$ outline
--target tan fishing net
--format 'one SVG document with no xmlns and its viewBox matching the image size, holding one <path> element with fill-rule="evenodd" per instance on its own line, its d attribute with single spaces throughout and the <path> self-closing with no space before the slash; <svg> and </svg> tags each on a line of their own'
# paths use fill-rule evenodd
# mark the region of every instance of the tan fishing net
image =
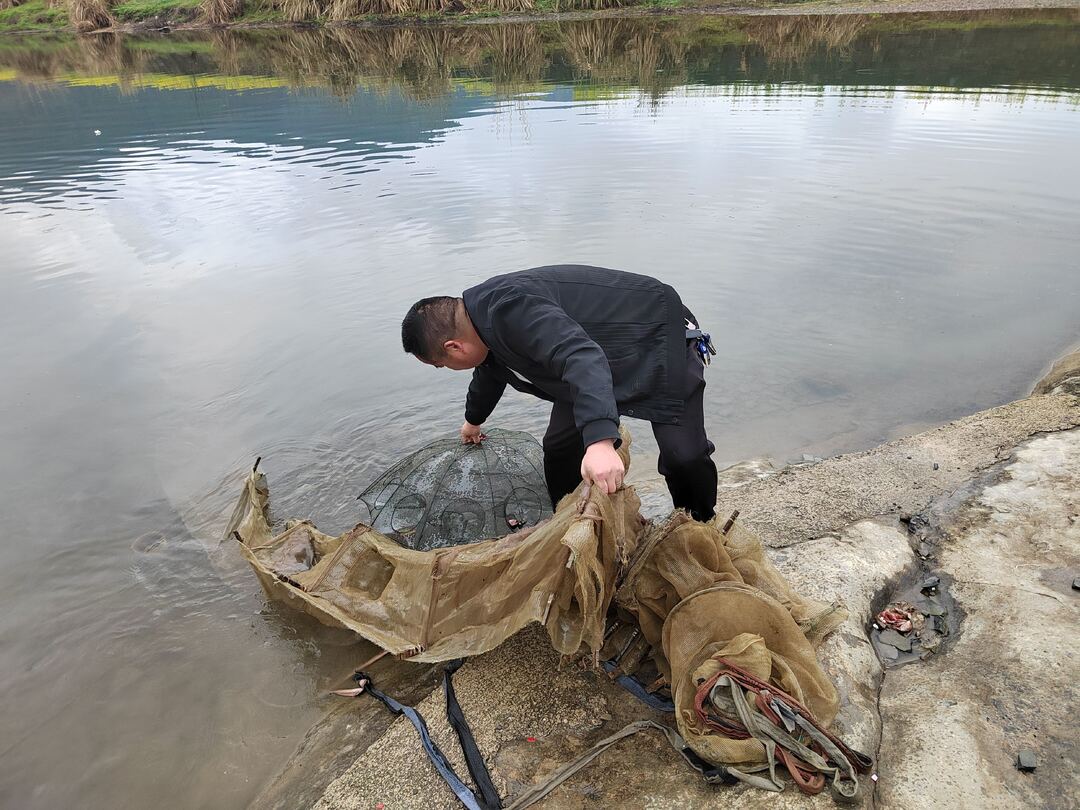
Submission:
<svg viewBox="0 0 1080 810">
<path fill-rule="evenodd" d="M 551 518 L 532 528 L 492 540 L 431 551 L 411 551 L 363 524 L 335 538 L 324 534 L 307 521 L 287 524 L 284 532 L 273 534 L 267 513 L 269 497 L 264 475 L 253 469 L 247 480 L 227 532 L 241 540 L 241 548 L 270 597 L 287 602 L 331 625 L 347 627 L 391 653 L 426 663 L 480 654 L 491 649 L 533 621 L 546 625 L 554 647 L 564 654 L 575 654 L 582 646 L 597 651 L 602 645 L 605 621 L 621 563 L 633 553 L 640 532 L 639 499 L 630 487 L 609 496 L 598 492 L 586 494 L 583 487 L 565 498 Z M 628 464 L 629 440 L 620 451 Z"/>
<path fill-rule="evenodd" d="M 775 684 L 807 706 L 823 724 L 832 722 L 838 707 L 837 692 L 817 662 L 811 640 L 816 643 L 846 618 L 843 609 L 799 597 L 767 558 L 761 541 L 734 521 L 719 517 L 713 523 L 703 524 L 678 513 L 666 522 L 652 528 L 640 545 L 639 553 L 618 593 L 618 605 L 633 614 L 654 655 L 658 668 L 671 685 L 679 730 L 692 748 L 709 762 L 742 765 L 766 762 L 766 750 L 757 739 L 731 740 L 713 734 L 694 717 L 693 702 L 699 680 L 715 671 L 712 656 L 723 657 Z"/>
<path fill-rule="evenodd" d="M 582 486 L 559 504 L 553 516 L 534 527 L 496 539 L 428 551 L 409 550 L 362 523 L 339 537 L 329 537 L 304 520 L 273 534 L 268 519 L 268 492 L 263 474 L 251 471 L 229 527 L 269 595 L 289 603 L 330 624 L 348 627 L 391 653 L 417 661 L 433 662 L 481 654 L 532 622 L 544 623 L 555 649 L 568 656 L 582 652 L 598 655 L 605 642 L 605 622 L 614 597 L 623 618 L 633 618 L 673 696 L 678 730 L 695 752 L 711 763 L 729 766 L 738 774 L 769 768 L 771 779 L 746 778 L 768 789 L 779 789 L 775 775 L 776 747 L 799 747 L 799 741 L 773 741 L 757 723 L 783 709 L 767 702 L 755 709 L 746 702 L 757 696 L 734 683 L 737 678 L 757 678 L 810 712 L 823 727 L 832 721 L 838 708 L 837 692 L 816 660 L 813 645 L 844 619 L 844 610 L 799 597 L 767 559 L 760 541 L 728 515 L 704 525 L 679 512 L 664 522 L 647 526 L 639 515 L 640 502 L 630 486 L 609 497 Z M 728 726 L 742 712 L 743 731 L 732 735 Z M 624 434 L 621 457 L 629 465 L 629 436 Z"/>
</svg>

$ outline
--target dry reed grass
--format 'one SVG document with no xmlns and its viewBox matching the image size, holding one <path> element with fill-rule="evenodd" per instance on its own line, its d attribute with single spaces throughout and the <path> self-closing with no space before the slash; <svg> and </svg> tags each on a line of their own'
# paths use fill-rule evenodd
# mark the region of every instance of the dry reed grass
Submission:
<svg viewBox="0 0 1080 810">
<path fill-rule="evenodd" d="M 409 13 L 418 10 L 413 7 L 414 3 L 410 0 L 330 0 L 327 9 L 327 15 L 331 20 L 344 21 L 373 14 L 378 15 L 397 15 Z"/>
<path fill-rule="evenodd" d="M 861 15 L 803 15 L 754 20 L 748 22 L 745 30 L 750 40 L 760 45 L 770 60 L 796 62 L 804 59 L 816 50 L 822 49 L 844 53 L 871 22 L 871 18 Z"/>
<path fill-rule="evenodd" d="M 623 0 L 553 0 L 553 10 L 557 12 L 559 11 L 582 10 L 598 10 L 621 7 L 624 5 L 635 5 L 634 0 L 628 0 L 628 3 Z"/>
<path fill-rule="evenodd" d="M 211 25 L 217 26 L 226 24 L 240 16 L 243 12 L 243 0 L 202 0 L 200 7 L 200 13 L 204 20 Z"/>
<path fill-rule="evenodd" d="M 534 10 L 536 0 L 271 0 L 289 22 L 309 22 L 326 19 L 336 22 L 345 22 L 371 16 L 392 16 L 439 13 L 451 10 L 494 10 L 505 13 L 516 13 Z M 224 24 L 242 14 L 242 0 L 203 0 L 201 8 L 205 19 L 213 25 Z M 583 9 L 588 10 L 618 7 L 635 0 L 555 0 L 555 10 Z"/>
<path fill-rule="evenodd" d="M 535 7 L 533 0 L 482 0 L 482 2 L 473 2 L 473 5 L 481 6 L 506 13 L 513 13 L 533 10 Z"/>
<path fill-rule="evenodd" d="M 78 32 L 86 32 L 109 27 L 116 23 L 110 9 L 108 0 L 67 0 L 69 20 Z"/>
<path fill-rule="evenodd" d="M 300 22 L 317 20 L 323 16 L 323 8 L 317 0 L 279 0 L 276 4 L 286 19 L 291 22 Z"/>
</svg>

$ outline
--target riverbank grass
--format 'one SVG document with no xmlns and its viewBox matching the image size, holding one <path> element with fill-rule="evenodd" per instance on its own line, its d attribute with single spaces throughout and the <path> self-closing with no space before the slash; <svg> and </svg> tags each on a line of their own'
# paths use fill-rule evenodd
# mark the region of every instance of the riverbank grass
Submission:
<svg viewBox="0 0 1080 810">
<path fill-rule="evenodd" d="M 619 8 L 671 9 L 698 5 L 702 0 L 121 0 L 0 0 L 0 32 L 73 29 L 84 32 L 113 27 L 122 28 L 158 27 L 197 24 L 212 26 L 294 23 L 315 24 L 354 22 L 424 22 L 510 15 L 541 15 L 572 11 L 598 11 Z"/>
<path fill-rule="evenodd" d="M 126 0 L 112 8 L 113 13 L 118 21 L 136 22 L 154 18 L 178 15 L 196 17 L 200 7 L 200 0 Z"/>
<path fill-rule="evenodd" d="M 51 30 L 63 29 L 69 26 L 68 12 L 66 5 L 51 5 L 43 0 L 34 0 L 16 5 L 9 0 L 0 0 L 0 32 L 8 31 L 42 29 Z"/>
<path fill-rule="evenodd" d="M 406 25 L 475 20 L 484 18 L 539 21 L 556 14 L 570 12 L 596 12 L 625 10 L 625 14 L 703 9 L 703 19 L 726 20 L 731 13 L 709 4 L 716 0 L 0 0 L 0 33 L 24 32 L 97 31 L 104 29 L 127 33 L 167 28 L 289 26 L 320 27 L 324 25 Z M 917 14 L 893 15 L 869 11 L 865 14 L 848 15 L 850 25 L 856 17 L 873 18 L 880 31 L 923 29 L 955 30 L 1015 25 L 1011 11 L 1003 11 L 1001 20 L 958 18 L 954 15 Z M 741 0 L 739 8 L 804 5 L 808 17 L 821 18 L 813 25 L 844 29 L 849 23 L 826 22 L 821 0 Z M 1063 14 L 1047 14 L 1045 19 L 1025 20 L 1028 25 L 1075 26 L 1074 19 Z"/>
</svg>

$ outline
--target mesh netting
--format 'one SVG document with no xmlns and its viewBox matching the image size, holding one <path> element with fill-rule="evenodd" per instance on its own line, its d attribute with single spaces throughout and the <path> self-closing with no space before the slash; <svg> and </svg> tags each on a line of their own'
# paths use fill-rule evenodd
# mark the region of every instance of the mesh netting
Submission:
<svg viewBox="0 0 1080 810">
<path fill-rule="evenodd" d="M 503 536 L 537 524 L 552 514 L 543 475 L 543 455 L 541 446 L 530 434 L 496 429 L 480 444 L 463 444 L 457 435 L 430 444 L 413 453 L 387 471 L 359 495 L 370 515 L 365 522 L 376 530 L 410 548 L 423 551 L 460 545 Z"/>
<path fill-rule="evenodd" d="M 350 628 L 391 653 L 426 663 L 485 653 L 534 620 L 546 626 L 554 648 L 565 654 L 602 647 L 605 619 L 621 563 L 632 554 L 640 532 L 639 501 L 630 487 L 609 495 L 582 486 L 561 500 L 558 511 L 534 526 L 493 539 L 425 551 L 410 549 L 364 523 L 336 537 L 321 533 L 310 521 L 290 521 L 283 532 L 275 533 L 268 520 L 269 492 L 263 472 L 251 471 L 225 534 L 240 539 L 242 551 L 269 595 L 305 611 L 328 624 Z M 625 434 L 619 451 L 624 464 L 629 464 L 630 435 Z"/>
<path fill-rule="evenodd" d="M 730 518 L 702 524 L 681 513 L 647 528 L 639 517 L 640 502 L 630 486 L 609 495 L 581 485 L 550 516 L 537 461 L 539 445 L 523 434 L 495 433 L 480 447 L 463 447 L 455 439 L 429 446 L 396 467 L 366 493 L 378 521 L 388 521 L 393 536 L 430 550 L 409 549 L 379 528 L 363 524 L 333 538 L 306 521 L 292 522 L 275 535 L 268 520 L 269 493 L 262 472 L 251 471 L 228 527 L 268 593 L 330 624 L 350 628 L 389 652 L 414 661 L 442 661 L 485 653 L 531 622 L 544 624 L 555 649 L 566 655 L 601 651 L 613 598 L 622 617 L 630 617 L 672 692 L 678 730 L 690 747 L 709 762 L 775 774 L 776 746 L 791 729 L 762 725 L 776 722 L 745 704 L 749 733 L 725 732 L 735 720 L 720 697 L 707 695 L 724 726 L 705 713 L 700 687 L 732 666 L 784 692 L 827 725 L 837 713 L 839 695 L 816 659 L 814 646 L 846 616 L 842 608 L 799 597 L 765 555 L 760 539 Z M 839 774 L 840 759 L 831 766 L 796 740 L 787 744 L 817 773 Z M 629 464 L 630 435 L 624 432 L 619 456 Z M 772 776 L 751 783 L 774 791 L 781 788 Z M 532 524 L 520 531 L 508 532 L 509 520 Z M 847 785 L 855 786 L 854 772 L 848 768 Z"/>
<path fill-rule="evenodd" d="M 806 705 L 827 725 L 834 717 L 839 705 L 838 693 L 816 660 L 814 646 L 847 616 L 839 605 L 825 605 L 797 594 L 765 555 L 761 540 L 732 519 L 719 528 L 720 518 L 706 525 L 677 513 L 664 523 L 655 525 L 639 545 L 639 554 L 617 595 L 619 605 L 634 615 L 645 639 L 652 645 L 657 664 L 671 686 L 678 729 L 692 749 L 709 761 L 743 766 L 766 761 L 766 749 L 757 738 L 732 739 L 716 734 L 696 719 L 693 705 L 697 686 L 718 670 L 717 659 L 732 661 L 763 680 L 770 681 Z"/>
</svg>

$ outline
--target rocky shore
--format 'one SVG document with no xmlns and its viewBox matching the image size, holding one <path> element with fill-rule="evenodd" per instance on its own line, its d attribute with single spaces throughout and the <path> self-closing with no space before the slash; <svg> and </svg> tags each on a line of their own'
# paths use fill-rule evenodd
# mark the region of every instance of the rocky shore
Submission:
<svg viewBox="0 0 1080 810">
<path fill-rule="evenodd" d="M 1080 593 L 1072 587 L 1080 572 L 1080 351 L 1056 364 L 1030 397 L 868 450 L 771 472 L 767 465 L 740 465 L 722 476 L 721 502 L 765 538 L 775 562 L 796 588 L 810 597 L 845 603 L 851 618 L 819 648 L 820 659 L 839 687 L 843 703 L 835 728 L 852 745 L 876 756 L 878 781 L 868 782 L 860 804 L 869 807 L 1066 807 L 1080 798 L 1080 781 L 1073 766 L 1080 752 L 1070 712 L 1077 699 Z M 630 721 L 653 713 L 603 676 L 574 669 L 562 669 L 542 632 L 523 632 L 492 652 L 468 661 L 455 678 L 458 697 L 503 796 L 512 796 Z M 410 724 L 370 719 L 383 710 L 366 700 L 334 704 L 280 777 L 255 803 L 256 807 L 316 806 L 321 809 L 454 807 L 456 801 L 427 761 Z M 642 733 L 621 742 L 555 791 L 542 806 L 561 809 L 594 806 L 677 807 L 826 807 L 834 803 L 827 793 L 809 799 L 790 787 L 782 794 L 704 785 L 657 733 Z M 903 666 L 884 668 L 868 637 L 873 615 L 909 582 L 936 575 L 948 592 L 957 626 L 934 655 Z M 446 752 L 457 752 L 430 669 L 416 669 L 412 696 Z M 661 502 L 656 481 L 637 481 L 646 508 Z M 1022 773 L 1015 765 L 1019 750 L 1035 753 L 1037 770 Z"/>
</svg>

